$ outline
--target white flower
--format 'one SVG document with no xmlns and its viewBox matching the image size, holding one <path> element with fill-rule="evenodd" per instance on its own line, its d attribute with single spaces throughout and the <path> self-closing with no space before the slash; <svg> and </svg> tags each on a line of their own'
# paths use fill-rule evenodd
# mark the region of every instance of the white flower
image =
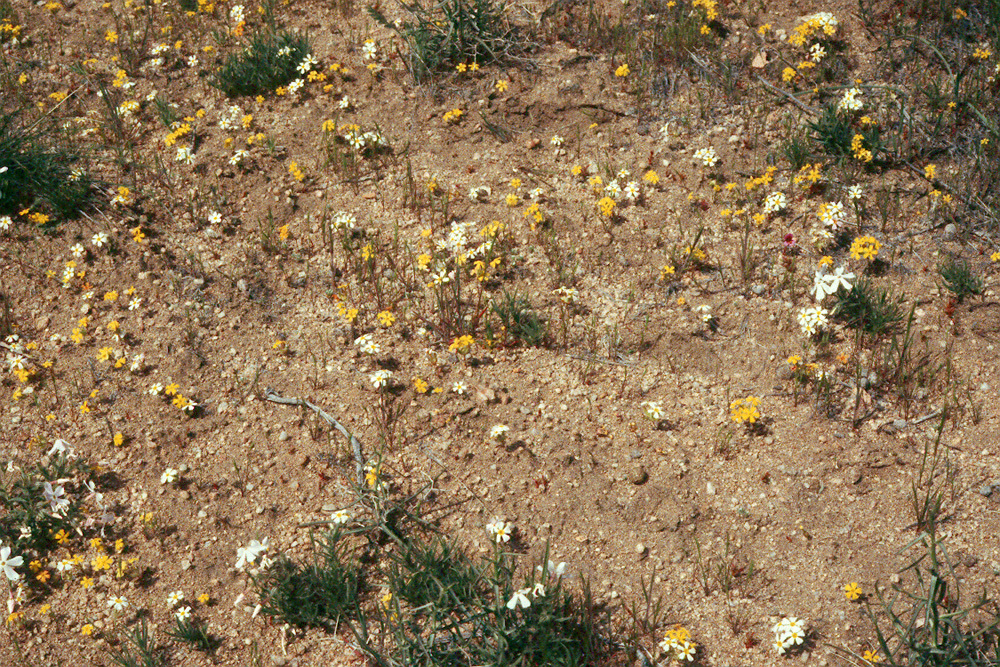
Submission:
<svg viewBox="0 0 1000 667">
<path fill-rule="evenodd" d="M 457 381 L 453 383 L 452 389 L 456 394 L 462 395 L 466 393 L 468 387 L 464 381 Z"/>
<path fill-rule="evenodd" d="M 164 389 L 164 385 L 161 383 L 154 383 L 147 392 L 151 395 L 159 395 L 163 393 Z"/>
<path fill-rule="evenodd" d="M 772 628 L 775 635 L 775 648 L 779 654 L 784 654 L 786 650 L 795 645 L 800 645 L 804 642 L 805 632 L 805 625 L 803 621 L 794 617 L 784 618 Z"/>
<path fill-rule="evenodd" d="M 193 154 L 190 147 L 186 146 L 180 146 L 176 152 L 175 161 L 188 165 L 193 164 Z"/>
<path fill-rule="evenodd" d="M 704 166 L 708 167 L 712 167 L 717 164 L 719 159 L 717 154 L 713 147 L 709 147 L 700 149 L 694 153 L 693 158 L 697 161 L 701 161 Z"/>
<path fill-rule="evenodd" d="M 540 583 L 536 583 L 531 590 L 533 598 L 544 597 L 545 595 L 545 589 L 544 585 Z"/>
<path fill-rule="evenodd" d="M 134 311 L 141 307 L 141 297 L 133 297 L 130 301 L 128 307 L 129 311 Z"/>
<path fill-rule="evenodd" d="M 349 97 L 345 96 L 338 102 L 338 108 L 341 110 L 348 110 L 352 108 L 353 104 Z"/>
<path fill-rule="evenodd" d="M 109 239 L 107 232 L 99 232 L 94 234 L 91 240 L 92 244 L 97 247 L 101 248 L 108 243 Z"/>
<path fill-rule="evenodd" d="M 179 476 L 178 470 L 168 467 L 161 475 L 161 484 L 173 484 L 178 480 Z"/>
<path fill-rule="evenodd" d="M 624 190 L 624 194 L 626 199 L 634 201 L 638 198 L 640 194 L 640 190 L 638 182 L 634 181 L 629 181 L 626 185 Z"/>
<path fill-rule="evenodd" d="M 57 514 L 63 512 L 68 508 L 70 501 L 66 498 L 64 489 L 62 485 L 53 488 L 50 482 L 43 483 L 43 495 L 46 501 L 50 503 L 50 509 L 53 514 Z"/>
<path fill-rule="evenodd" d="M 212 211 L 207 217 L 208 222 L 211 224 L 215 224 L 217 225 L 222 223 L 222 216 L 220 212 L 216 211 Z"/>
<path fill-rule="evenodd" d="M 845 92 L 842 98 L 838 104 L 838 110 L 843 111 L 856 111 L 863 108 L 863 103 L 856 97 L 862 93 L 858 88 L 851 88 Z"/>
<path fill-rule="evenodd" d="M 495 439 L 500 439 L 504 438 L 509 431 L 509 426 L 502 424 L 498 424 L 493 426 L 490 432 L 490 438 Z"/>
<path fill-rule="evenodd" d="M 187 65 L 190 67 L 197 67 L 200 63 L 200 62 L 196 55 L 190 55 L 187 60 Z"/>
<path fill-rule="evenodd" d="M 365 334 L 357 338 L 354 342 L 364 354 L 373 355 L 380 353 L 380 347 L 378 343 L 373 340 L 373 336 L 370 334 Z"/>
<path fill-rule="evenodd" d="M 531 604 L 529 599 L 527 596 L 531 589 L 529 588 L 524 588 L 516 591 L 511 598 L 506 604 L 507 608 L 513 610 L 519 605 L 523 608 L 528 608 Z"/>
<path fill-rule="evenodd" d="M 842 202 L 825 203 L 818 208 L 817 214 L 821 221 L 834 232 L 836 232 L 847 223 L 847 214 Z"/>
<path fill-rule="evenodd" d="M 621 188 L 617 180 L 611 180 L 605 188 L 605 194 L 613 199 L 617 199 L 621 196 L 622 192 Z"/>
<path fill-rule="evenodd" d="M 646 414 L 651 420 L 659 421 L 665 418 L 665 412 L 661 402 L 648 401 L 641 404 L 644 406 Z"/>
<path fill-rule="evenodd" d="M 305 75 L 319 62 L 312 54 L 307 54 L 296 68 L 299 73 Z"/>
<path fill-rule="evenodd" d="M 377 55 L 377 47 L 373 39 L 369 39 L 365 41 L 362 47 L 363 58 L 367 60 L 370 59 L 375 59 Z"/>
<path fill-rule="evenodd" d="M 0 219 L 0 231 L 4 232 L 9 231 L 12 225 L 12 220 L 10 216 L 2 216 Z"/>
<path fill-rule="evenodd" d="M 562 286 L 554 290 L 554 294 L 564 303 L 569 304 L 576 302 L 579 297 L 579 292 L 574 288 Z"/>
<path fill-rule="evenodd" d="M 336 230 L 344 229 L 353 230 L 356 225 L 356 217 L 350 213 L 344 212 L 338 212 L 333 219 L 333 225 Z"/>
<path fill-rule="evenodd" d="M 536 187 L 529 192 L 529 196 L 534 200 L 538 200 L 542 197 L 544 193 L 544 189 L 541 187 Z"/>
<path fill-rule="evenodd" d="M 231 20 L 235 23 L 240 23 L 244 22 L 245 18 L 245 10 L 243 5 L 236 5 L 231 8 L 229 15 Z"/>
<path fill-rule="evenodd" d="M 175 613 L 175 618 L 179 621 L 184 622 L 191 618 L 191 606 L 185 606 L 178 609 Z"/>
<path fill-rule="evenodd" d="M 827 325 L 829 321 L 827 316 L 829 311 L 819 306 L 809 306 L 800 310 L 797 317 L 800 327 L 803 333 L 808 336 L 812 336 Z"/>
<path fill-rule="evenodd" d="M 300 78 L 296 79 L 289 83 L 287 88 L 289 95 L 296 95 L 306 83 Z"/>
<path fill-rule="evenodd" d="M 240 547 L 237 551 L 238 559 L 235 565 L 236 569 L 243 570 L 246 564 L 255 562 L 258 556 L 264 553 L 268 548 L 268 538 L 265 538 L 261 541 L 251 540 L 247 547 Z"/>
<path fill-rule="evenodd" d="M 129 606 L 127 599 L 123 596 L 112 596 L 107 603 L 108 607 L 113 609 L 116 611 L 122 611 Z"/>
<path fill-rule="evenodd" d="M 494 538 L 497 543 L 504 542 L 509 542 L 513 527 L 510 522 L 504 522 L 498 519 L 495 519 L 487 525 L 486 529 Z"/>
<path fill-rule="evenodd" d="M 184 593 L 180 590 L 176 590 L 167 595 L 167 602 L 168 606 L 172 608 L 184 599 Z"/>
<path fill-rule="evenodd" d="M 68 457 L 72 456 L 73 452 L 72 446 L 68 442 L 61 438 L 57 438 L 48 452 L 47 456 L 51 457 L 56 454 L 64 454 Z"/>
<path fill-rule="evenodd" d="M 862 186 L 858 185 L 853 185 L 847 188 L 848 198 L 851 200 L 860 200 L 864 195 Z"/>
<path fill-rule="evenodd" d="M 72 570 L 76 562 L 71 559 L 67 558 L 59 561 L 56 565 L 56 569 L 61 573 L 67 572 Z"/>
<path fill-rule="evenodd" d="M 711 306 L 707 304 L 702 304 L 694 308 L 695 311 L 700 313 L 702 319 L 705 324 L 709 323 L 713 318 L 711 311 Z"/>
<path fill-rule="evenodd" d="M 352 516 L 349 511 L 345 510 L 338 510 L 331 515 L 331 521 L 336 525 L 342 525 L 347 523 L 351 520 Z"/>
<path fill-rule="evenodd" d="M 562 136 L 558 135 L 554 135 L 550 140 L 550 144 L 556 147 L 561 147 L 564 141 Z"/>
<path fill-rule="evenodd" d="M 249 154 L 247 150 L 241 149 L 237 149 L 234 153 L 229 160 L 229 164 L 233 166 L 237 166 L 243 162 L 243 160 L 247 158 Z"/>
<path fill-rule="evenodd" d="M 763 213 L 766 215 L 779 212 L 785 209 L 787 205 L 787 199 L 784 193 L 776 190 L 768 195 L 764 202 Z"/>
<path fill-rule="evenodd" d="M 23 564 L 23 558 L 20 556 L 10 558 L 11 548 L 6 546 L 0 547 L 0 568 L 9 581 L 18 581 L 21 575 L 12 568 L 18 567 Z"/>
<path fill-rule="evenodd" d="M 369 380 L 375 389 L 381 389 L 387 386 L 392 376 L 391 371 L 385 370 L 379 370 L 369 375 Z"/>
<path fill-rule="evenodd" d="M 853 285 L 850 281 L 854 280 L 856 274 L 850 273 L 845 273 L 844 267 L 840 266 L 831 274 L 825 276 L 825 279 L 832 288 L 831 294 L 842 288 L 848 290 L 852 289 Z"/>
<path fill-rule="evenodd" d="M 565 573 L 567 567 L 567 563 L 561 561 L 557 566 L 552 560 L 548 560 L 545 572 L 551 578 L 560 579 Z M 536 566 L 536 570 L 541 573 L 544 568 L 540 565 Z"/>
<path fill-rule="evenodd" d="M 813 45 L 810 49 L 810 58 L 814 63 L 818 63 L 825 57 L 826 53 L 825 49 L 822 45 L 817 43 Z"/>
</svg>

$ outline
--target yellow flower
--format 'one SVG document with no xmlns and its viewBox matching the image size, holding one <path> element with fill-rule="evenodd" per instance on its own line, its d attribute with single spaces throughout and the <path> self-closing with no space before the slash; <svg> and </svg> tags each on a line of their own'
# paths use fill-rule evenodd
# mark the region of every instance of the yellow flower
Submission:
<svg viewBox="0 0 1000 667">
<path fill-rule="evenodd" d="M 615 70 L 615 77 L 626 77 L 630 74 L 630 70 L 628 64 L 623 64 Z"/>
<path fill-rule="evenodd" d="M 115 542 L 114 548 L 116 553 L 121 554 L 124 550 L 125 545 L 123 539 L 119 538 Z"/>
<path fill-rule="evenodd" d="M 103 570 L 110 570 L 110 568 L 113 563 L 113 559 L 109 556 L 105 554 L 102 554 L 91 560 L 91 567 L 96 572 Z"/>
<path fill-rule="evenodd" d="M 784 67 L 782 74 L 782 80 L 787 83 L 792 81 L 797 75 L 796 69 L 789 67 Z"/>
<path fill-rule="evenodd" d="M 1000 261 L 1000 251 L 996 251 L 990 255 L 990 257 L 991 261 L 996 262 Z"/>
<path fill-rule="evenodd" d="M 665 280 L 668 275 L 675 275 L 675 267 L 672 265 L 664 265 L 661 269 L 661 279 Z"/>
<path fill-rule="evenodd" d="M 862 596 L 862 591 L 859 585 L 855 582 L 851 582 L 844 587 L 844 592 L 847 599 L 853 601 L 857 600 Z"/>
<path fill-rule="evenodd" d="M 924 173 L 925 177 L 929 180 L 934 180 L 936 176 L 936 165 L 932 164 L 928 164 L 924 169 Z"/>
<path fill-rule="evenodd" d="M 178 393 L 179 388 L 179 384 L 175 383 L 171 383 L 166 386 L 164 390 L 164 394 L 168 396 L 172 396 Z"/>
<path fill-rule="evenodd" d="M 383 327 L 391 327 L 394 323 L 396 319 L 394 315 L 388 310 L 385 310 L 378 313 L 377 318 Z"/>
<path fill-rule="evenodd" d="M 772 27 L 770 23 L 765 23 L 758 27 L 757 31 L 759 35 L 763 36 Z"/>
<path fill-rule="evenodd" d="M 43 570 L 37 574 L 35 578 L 42 583 L 47 583 L 51 577 L 51 573 L 47 570 Z"/>
<path fill-rule="evenodd" d="M 82 588 L 87 589 L 93 587 L 94 583 L 94 579 L 86 576 L 82 578 L 80 583 Z"/>
<path fill-rule="evenodd" d="M 850 248 L 850 253 L 853 259 L 865 259 L 870 261 L 876 258 L 881 247 L 880 242 L 873 237 L 869 236 L 855 238 Z"/>
<path fill-rule="evenodd" d="M 83 404 L 80 406 L 80 410 L 81 414 L 85 414 L 90 412 L 90 409 L 88 403 L 90 402 L 86 399 Z"/>
<path fill-rule="evenodd" d="M 199 603 L 204 605 L 208 604 L 210 600 L 210 596 L 206 593 L 201 593 L 203 594 L 198 595 L 197 599 Z"/>
<path fill-rule="evenodd" d="M 500 79 L 496 81 L 495 85 L 495 89 L 499 92 L 505 92 L 508 88 L 508 81 Z"/>
<path fill-rule="evenodd" d="M 606 196 L 599 200 L 597 204 L 602 215 L 607 218 L 611 217 L 616 206 L 615 200 Z"/>
<path fill-rule="evenodd" d="M 111 30 L 107 30 L 105 36 L 105 41 L 109 43 L 116 43 L 118 40 L 118 36 L 117 32 Z"/>
<path fill-rule="evenodd" d="M 420 378 L 415 377 L 413 380 L 414 387 L 416 392 L 422 394 L 428 392 L 429 386 L 427 382 Z"/>
<path fill-rule="evenodd" d="M 870 650 L 866 650 L 861 658 L 870 663 L 876 663 L 881 662 L 881 656 L 876 652 Z M 961 11 L 960 9 L 955 11 Z"/>
<path fill-rule="evenodd" d="M 643 175 L 643 180 L 653 185 L 657 185 L 660 179 L 657 173 L 653 170 L 649 170 Z"/>
<path fill-rule="evenodd" d="M 819 260 L 818 265 L 819 267 L 828 266 L 832 266 L 834 261 L 831 256 L 824 256 Z"/>
<path fill-rule="evenodd" d="M 122 446 L 124 442 L 124 435 L 120 432 L 115 432 L 113 439 L 113 444 L 116 446 Z"/>
<path fill-rule="evenodd" d="M 93 634 L 94 628 L 93 624 L 88 623 L 81 627 L 80 633 L 85 636 L 90 636 Z"/>
<path fill-rule="evenodd" d="M 288 223 L 279 228 L 279 236 L 280 240 L 285 241 L 289 238 L 290 233 Z"/>
<path fill-rule="evenodd" d="M 456 70 L 461 73 L 463 73 L 467 71 L 468 67 L 466 63 L 458 63 L 460 64 L 456 65 Z"/>
</svg>

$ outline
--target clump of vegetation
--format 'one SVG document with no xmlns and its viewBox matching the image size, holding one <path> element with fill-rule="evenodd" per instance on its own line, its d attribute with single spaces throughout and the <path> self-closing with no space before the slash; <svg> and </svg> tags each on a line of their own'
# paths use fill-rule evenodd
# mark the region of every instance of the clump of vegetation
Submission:
<svg viewBox="0 0 1000 667">
<path fill-rule="evenodd" d="M 0 175 L 0 215 L 12 215 L 26 208 L 49 214 L 56 220 L 72 219 L 93 202 L 92 180 L 83 168 L 76 166 L 81 160 L 81 156 L 70 148 L 53 139 L 55 130 L 41 120 L 29 124 L 21 111 L 0 111 L 0 170 L 4 170 Z"/>
<path fill-rule="evenodd" d="M 311 53 L 311 46 L 307 36 L 286 31 L 277 32 L 271 28 L 254 35 L 242 51 L 231 55 L 211 79 L 211 83 L 229 97 L 268 94 L 300 77 L 299 66 Z"/>
<path fill-rule="evenodd" d="M 305 564 L 296 563 L 284 556 L 279 556 L 277 560 L 263 571 L 255 581 L 261 600 L 261 613 L 278 618 L 283 622 L 302 627 L 333 627 L 345 613 L 357 607 L 362 581 L 360 569 L 350 556 L 343 542 L 339 531 L 330 531 L 319 540 L 319 552 L 312 562 Z"/>
<path fill-rule="evenodd" d="M 530 302 L 523 296 L 505 290 L 492 304 L 492 310 L 499 320 L 504 334 L 525 345 L 531 347 L 539 346 L 544 342 L 547 331 L 546 322 L 534 309 Z"/>
<path fill-rule="evenodd" d="M 833 311 L 836 317 L 849 327 L 875 337 L 880 337 L 897 330 L 904 318 L 900 297 L 895 296 L 889 288 L 879 288 L 868 278 L 861 278 L 852 287 L 850 291 L 839 291 L 838 301 Z"/>
<path fill-rule="evenodd" d="M 399 26 L 389 21 L 374 7 L 368 7 L 369 14 L 382 25 L 397 32 L 407 45 L 406 64 L 415 82 L 424 83 L 460 64 L 479 66 L 503 61 L 515 54 L 521 47 L 516 33 L 504 15 L 504 8 L 491 0 L 447 0 L 429 7 L 416 2 L 405 6 L 411 17 Z"/>
<path fill-rule="evenodd" d="M 954 296 L 957 302 L 962 303 L 966 297 L 983 295 L 984 287 L 983 280 L 975 274 L 967 261 L 950 257 L 942 263 L 938 265 L 937 270 L 945 286 Z"/>
</svg>

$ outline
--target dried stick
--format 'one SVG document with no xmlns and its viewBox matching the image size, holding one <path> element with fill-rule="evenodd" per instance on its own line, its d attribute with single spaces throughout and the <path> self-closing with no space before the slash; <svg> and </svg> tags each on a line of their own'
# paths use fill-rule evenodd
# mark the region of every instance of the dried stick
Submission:
<svg viewBox="0 0 1000 667">
<path fill-rule="evenodd" d="M 311 410 L 324 420 L 343 434 L 349 441 L 355 460 L 357 483 L 362 486 L 364 482 L 364 461 L 360 441 L 342 425 L 339 421 L 311 402 L 302 398 L 286 398 L 279 395 L 270 387 L 266 387 L 264 394 L 265 400 L 279 404 L 301 406 Z"/>
</svg>

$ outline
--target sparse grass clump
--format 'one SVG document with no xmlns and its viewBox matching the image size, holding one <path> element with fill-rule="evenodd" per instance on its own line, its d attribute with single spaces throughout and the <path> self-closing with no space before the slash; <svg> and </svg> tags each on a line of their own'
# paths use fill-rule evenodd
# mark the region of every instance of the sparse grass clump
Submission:
<svg viewBox="0 0 1000 667">
<path fill-rule="evenodd" d="M 877 287 L 873 282 L 865 278 L 860 278 L 848 292 L 841 291 L 833 313 L 846 325 L 863 333 L 879 337 L 896 331 L 903 320 L 901 298 L 893 295 L 890 289 Z"/>
<path fill-rule="evenodd" d="M 230 97 L 271 93 L 299 77 L 298 66 L 312 52 L 307 36 L 285 31 L 279 32 L 269 29 L 253 36 L 246 47 L 240 52 L 229 56 L 224 64 L 211 79 L 212 84 Z"/>
<path fill-rule="evenodd" d="M 953 257 L 949 258 L 937 266 L 937 270 L 945 286 L 954 296 L 959 303 L 963 302 L 966 297 L 983 294 L 984 284 L 982 279 L 974 273 L 968 262 Z"/>
<path fill-rule="evenodd" d="M 348 611 L 355 607 L 362 582 L 360 570 L 349 556 L 341 540 L 340 532 L 335 531 L 326 534 L 321 540 L 319 557 L 312 562 L 304 565 L 296 563 L 284 556 L 280 556 L 272 565 L 264 570 L 255 581 L 261 600 L 261 612 L 296 626 L 332 627 Z"/>
<path fill-rule="evenodd" d="M 27 123 L 21 112 L 16 111 L 0 112 L 0 169 L 6 169 L 0 175 L 0 215 L 13 215 L 25 208 L 42 210 L 60 220 L 75 217 L 92 202 L 92 181 L 83 169 L 74 166 L 81 160 L 77 153 L 51 138 L 54 132 L 43 122 Z"/>
<path fill-rule="evenodd" d="M 529 347 L 539 346 L 544 342 L 547 331 L 546 322 L 534 309 L 529 301 L 523 296 L 505 290 L 502 294 L 495 298 L 492 304 L 492 310 L 499 320 L 505 334 L 512 337 L 516 341 Z"/>
<path fill-rule="evenodd" d="M 369 7 L 369 14 L 382 25 L 397 32 L 409 48 L 406 57 L 407 66 L 415 82 L 424 83 L 460 64 L 484 65 L 503 61 L 520 49 L 518 38 L 504 15 L 504 8 L 492 0 L 447 0 L 428 7 L 417 2 L 405 6 L 411 17 L 400 26 L 388 21 L 375 7 Z"/>
</svg>

